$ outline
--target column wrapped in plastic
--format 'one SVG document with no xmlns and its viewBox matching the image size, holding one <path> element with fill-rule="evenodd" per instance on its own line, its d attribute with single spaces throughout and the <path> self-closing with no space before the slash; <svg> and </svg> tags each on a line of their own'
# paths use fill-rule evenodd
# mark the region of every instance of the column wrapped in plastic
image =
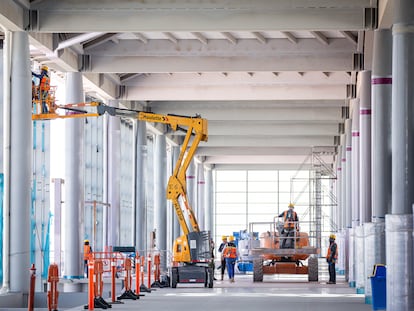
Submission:
<svg viewBox="0 0 414 311">
<path fill-rule="evenodd" d="M 365 242 L 365 277 L 365 293 L 366 301 L 369 302 L 371 301 L 372 295 L 371 281 L 369 277 L 372 275 L 374 266 L 376 264 L 385 264 L 385 222 L 379 222 L 375 223 L 363 223 L 364 230 Z"/>
<path fill-rule="evenodd" d="M 339 274 L 342 274 L 343 276 L 345 269 L 345 230 L 342 229 L 337 235 L 338 255 L 338 262 L 337 267 Z"/>
<path fill-rule="evenodd" d="M 387 270 L 386 274 L 387 310 L 398 311 L 405 311 L 414 310 L 413 275 L 413 214 L 403 214 L 401 215 L 386 215 L 385 219 L 386 237 L 386 252 Z"/>
<path fill-rule="evenodd" d="M 354 287 L 355 281 L 355 233 L 355 229 L 353 228 L 349 228 L 349 261 L 350 259 L 349 266 L 349 283 L 350 287 Z"/>
<path fill-rule="evenodd" d="M 364 243 L 364 229 L 362 225 L 355 227 L 355 249 L 357 250 L 355 254 L 355 277 L 357 293 L 364 293 L 365 280 L 364 257 L 364 252 L 365 248 Z"/>
</svg>

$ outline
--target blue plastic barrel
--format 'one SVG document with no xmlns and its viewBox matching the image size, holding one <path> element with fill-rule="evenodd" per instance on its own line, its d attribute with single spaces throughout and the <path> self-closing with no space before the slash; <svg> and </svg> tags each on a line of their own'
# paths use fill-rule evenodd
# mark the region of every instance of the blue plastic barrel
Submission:
<svg viewBox="0 0 414 311">
<path fill-rule="evenodd" d="M 373 310 L 386 310 L 386 266 L 381 264 L 374 265 L 373 275 L 369 278 L 371 279 L 372 295 L 372 306 Z"/>
</svg>

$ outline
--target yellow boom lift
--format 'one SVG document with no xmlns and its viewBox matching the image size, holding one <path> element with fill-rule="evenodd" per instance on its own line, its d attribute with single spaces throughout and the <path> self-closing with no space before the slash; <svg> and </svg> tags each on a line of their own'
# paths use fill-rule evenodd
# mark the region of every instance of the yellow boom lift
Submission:
<svg viewBox="0 0 414 311">
<path fill-rule="evenodd" d="M 186 132 L 179 156 L 172 175 L 169 179 L 167 187 L 167 199 L 171 200 L 180 224 L 183 234 L 174 241 L 172 264 L 169 273 L 171 285 L 174 289 L 178 283 L 204 283 L 205 287 L 213 288 L 213 270 L 211 266 L 210 231 L 201 231 L 198 224 L 193 211 L 188 201 L 186 182 L 186 172 L 194 156 L 200 141 L 207 141 L 207 133 L 208 121 L 198 116 L 193 117 L 173 115 L 165 115 L 113 107 L 95 102 L 58 106 L 53 103 L 53 109 L 49 109 L 48 113 L 31 115 L 33 120 L 47 120 L 61 118 L 74 118 L 99 117 L 106 113 L 112 116 L 133 118 L 142 121 L 166 124 L 174 131 L 181 130 Z M 56 114 L 60 110 L 71 112 L 66 114 Z"/>
</svg>

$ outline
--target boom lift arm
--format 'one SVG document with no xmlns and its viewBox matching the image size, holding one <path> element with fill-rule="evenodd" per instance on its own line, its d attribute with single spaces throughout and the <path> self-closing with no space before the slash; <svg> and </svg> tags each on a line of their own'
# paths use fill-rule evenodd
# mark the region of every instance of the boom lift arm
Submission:
<svg viewBox="0 0 414 311">
<path fill-rule="evenodd" d="M 53 107 L 48 113 L 32 114 L 32 120 L 44 120 L 62 118 L 76 118 L 97 117 L 107 114 L 112 116 L 133 118 L 142 121 L 166 124 L 174 131 L 182 130 L 186 132 L 179 156 L 172 175 L 169 179 L 167 187 L 167 199 L 171 200 L 184 235 L 174 239 L 172 265 L 169 269 L 171 287 L 175 288 L 178 283 L 204 283 L 205 287 L 213 288 L 214 273 L 211 263 L 210 231 L 201 231 L 187 197 L 186 172 L 194 156 L 200 141 L 207 141 L 207 121 L 199 116 L 192 117 L 173 115 L 165 115 L 107 106 L 101 103 L 91 102 L 58 106 L 54 104 L 48 106 Z M 67 110 L 71 112 L 64 115 L 56 114 L 57 109 Z M 183 211 L 185 208 L 190 225 L 188 225 Z M 184 209 L 180 207 L 180 201 L 183 201 Z"/>
<path fill-rule="evenodd" d="M 179 201 L 181 197 L 190 223 L 192 232 L 200 232 L 199 226 L 192 209 L 188 201 L 186 179 L 186 172 L 190 164 L 201 141 L 207 141 L 207 133 L 208 121 L 199 116 L 191 117 L 187 116 L 169 115 L 164 115 L 147 112 L 119 108 L 108 106 L 98 102 L 70 104 L 62 106 L 55 106 L 53 113 L 37 114 L 32 115 L 32 120 L 45 120 L 61 118 L 75 118 L 98 117 L 107 113 L 112 116 L 133 118 L 142 121 L 166 124 L 170 126 L 173 131 L 182 130 L 186 132 L 179 156 L 172 175 L 169 179 L 167 187 L 167 199 L 171 200 L 183 231 L 184 235 L 190 234 L 190 228 L 187 223 Z M 56 108 L 72 112 L 63 115 L 55 113 Z"/>
<path fill-rule="evenodd" d="M 97 106 L 98 115 L 102 115 L 106 113 L 112 116 L 129 117 L 142 121 L 166 124 L 170 126 L 175 131 L 180 129 L 185 130 L 181 127 L 186 127 L 186 134 L 180 152 L 179 156 L 172 175 L 169 179 L 167 187 L 167 199 L 171 200 L 183 231 L 186 236 L 190 231 L 184 216 L 179 200 L 181 197 L 190 222 L 192 231 L 195 232 L 200 232 L 199 226 L 192 209 L 188 201 L 186 179 L 186 172 L 190 164 L 201 141 L 207 141 L 207 129 L 208 125 L 207 120 L 198 116 L 192 117 L 172 115 L 163 115 L 146 112 L 117 108 L 101 104 Z M 192 142 L 190 138 L 194 135 Z"/>
</svg>

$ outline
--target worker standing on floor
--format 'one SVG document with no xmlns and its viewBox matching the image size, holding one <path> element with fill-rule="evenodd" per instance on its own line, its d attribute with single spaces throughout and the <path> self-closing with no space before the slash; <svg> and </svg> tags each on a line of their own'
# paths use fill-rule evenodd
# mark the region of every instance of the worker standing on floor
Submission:
<svg viewBox="0 0 414 311">
<path fill-rule="evenodd" d="M 335 266 L 338 256 L 338 250 L 337 245 L 335 241 L 337 237 L 333 234 L 331 234 L 329 238 L 329 244 L 330 242 L 327 252 L 326 259 L 328 263 L 329 276 L 329 280 L 326 284 L 336 284 L 336 273 Z"/>
<path fill-rule="evenodd" d="M 282 234 L 283 239 L 282 242 L 281 248 L 294 248 L 294 239 L 295 233 L 298 227 L 297 225 L 299 220 L 297 214 L 294 210 L 294 205 L 293 203 L 289 203 L 288 208 L 289 209 L 285 211 L 278 216 L 279 217 L 283 217 L 284 224 Z"/>
<path fill-rule="evenodd" d="M 226 265 L 226 261 L 223 252 L 224 249 L 227 244 L 227 236 L 222 236 L 222 243 L 220 245 L 218 250 L 221 254 L 221 267 L 220 265 L 221 273 L 221 279 L 223 282 L 224 276 Z"/>
<path fill-rule="evenodd" d="M 229 279 L 231 283 L 235 282 L 234 277 L 235 264 L 237 259 L 237 249 L 236 245 L 234 241 L 234 236 L 229 236 L 229 241 L 225 247 L 223 251 L 223 255 L 225 259 L 228 272 Z"/>
</svg>

